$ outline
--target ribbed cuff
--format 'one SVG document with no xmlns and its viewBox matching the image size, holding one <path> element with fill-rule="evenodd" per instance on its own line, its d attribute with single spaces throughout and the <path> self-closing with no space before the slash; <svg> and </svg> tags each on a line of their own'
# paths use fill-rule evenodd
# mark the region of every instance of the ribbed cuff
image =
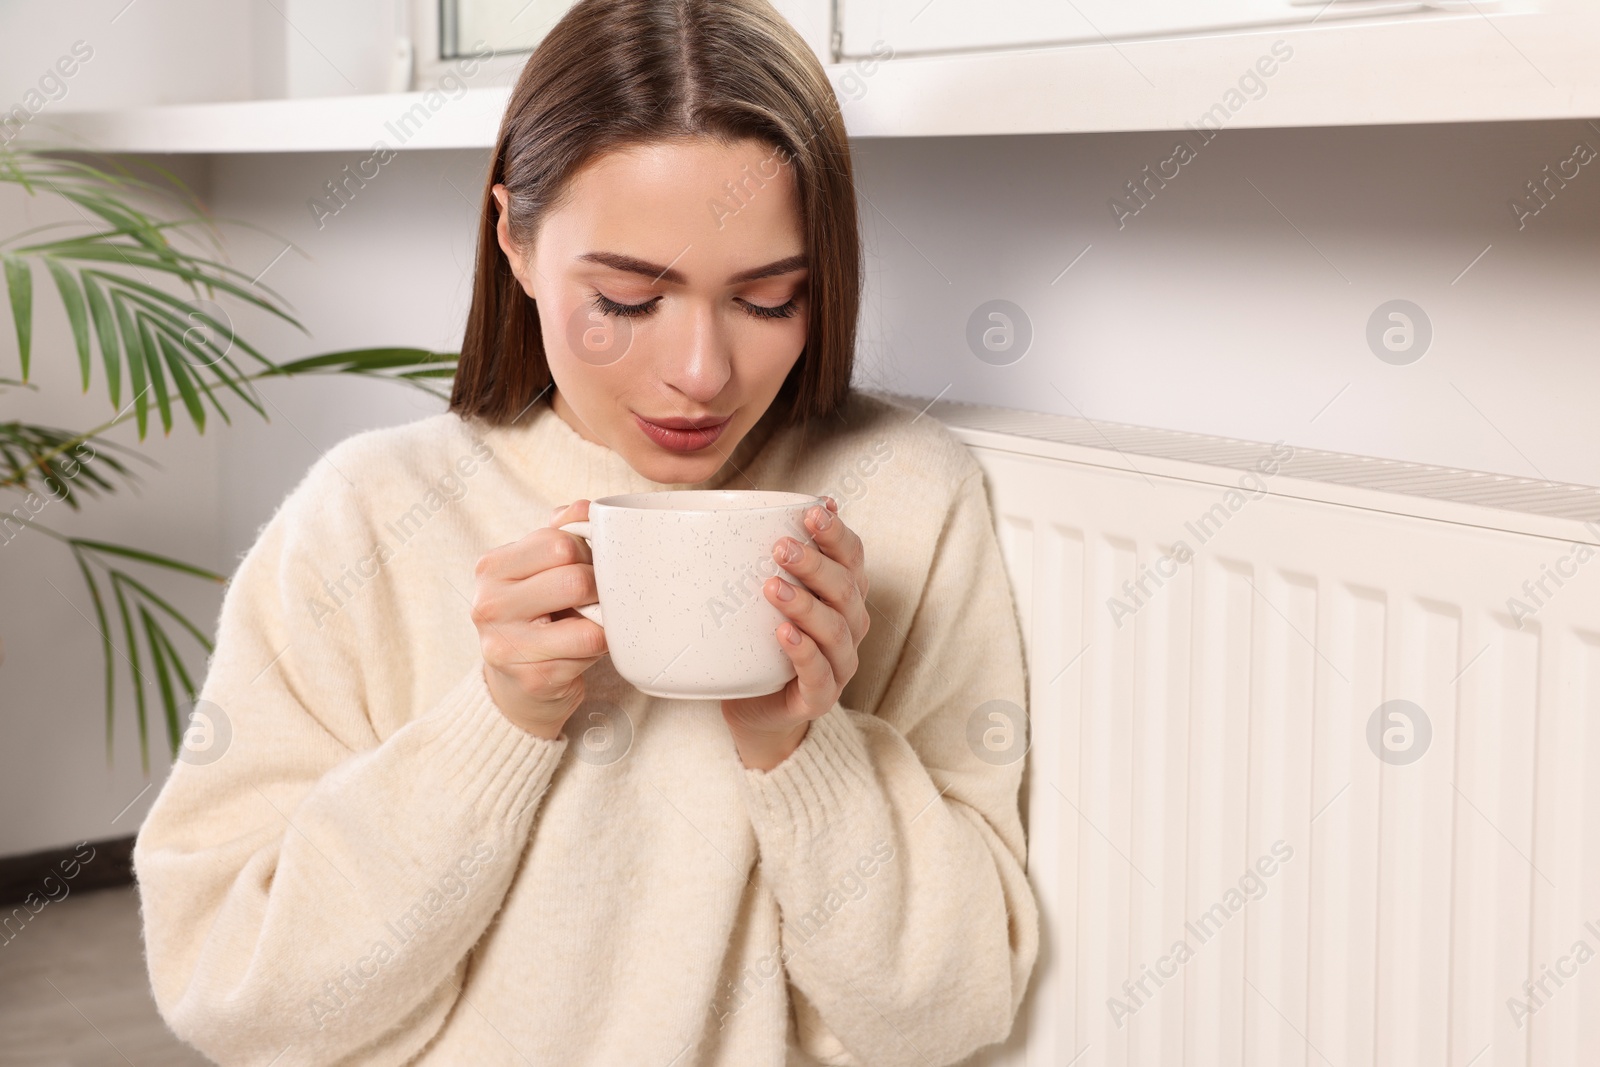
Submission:
<svg viewBox="0 0 1600 1067">
<path fill-rule="evenodd" d="M 802 845 L 827 833 L 835 823 L 849 819 L 866 808 L 861 799 L 872 792 L 874 776 L 864 737 L 843 706 L 836 702 L 830 710 L 811 722 L 807 735 L 791 755 L 769 771 L 745 767 L 743 777 L 752 818 L 761 823 L 760 838 L 779 847 Z"/>
<path fill-rule="evenodd" d="M 545 791 L 568 743 L 564 734 L 551 741 L 521 730 L 501 713 L 490 694 L 479 663 L 448 692 L 429 716 L 436 724 L 430 743 L 437 761 L 436 770 L 449 793 L 497 820 L 515 819 L 527 813 Z"/>
</svg>

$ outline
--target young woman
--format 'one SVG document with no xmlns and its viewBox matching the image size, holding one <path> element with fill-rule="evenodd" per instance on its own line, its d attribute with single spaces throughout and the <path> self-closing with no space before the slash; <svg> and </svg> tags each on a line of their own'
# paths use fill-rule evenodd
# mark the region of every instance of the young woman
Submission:
<svg viewBox="0 0 1600 1067">
<path fill-rule="evenodd" d="M 155 1000 L 175 1032 L 223 1064 L 926 1065 L 951 1063 L 1009 1034 L 1037 954 L 1037 919 L 1018 808 L 1021 710 L 1026 698 L 1020 632 L 977 462 L 931 417 L 849 390 L 861 268 L 850 158 L 835 99 L 816 58 L 765 0 L 582 0 L 533 53 L 508 104 L 486 185 L 474 292 L 450 412 L 347 439 L 316 463 L 262 530 L 227 589 L 202 698 L 223 743 L 174 767 L 134 850 Z M 718 702 L 648 698 L 610 670 L 603 630 L 571 609 L 596 599 L 591 555 L 561 524 L 585 517 L 589 500 L 614 493 L 686 488 L 795 489 L 829 498 L 807 516 L 810 544 L 772 546 L 798 584 L 771 577 L 759 590 L 787 619 L 773 634 L 798 676 L 771 696 Z"/>
</svg>

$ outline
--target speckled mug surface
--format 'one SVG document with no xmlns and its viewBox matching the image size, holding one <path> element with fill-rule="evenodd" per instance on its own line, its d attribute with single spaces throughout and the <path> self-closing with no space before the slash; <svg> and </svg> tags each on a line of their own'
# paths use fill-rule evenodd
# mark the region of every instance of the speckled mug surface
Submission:
<svg viewBox="0 0 1600 1067">
<path fill-rule="evenodd" d="M 604 627 L 614 668 L 620 676 L 646 694 L 677 699 L 731 699 L 763 695 L 781 689 L 796 673 L 775 632 L 786 617 L 762 594 L 762 584 L 775 574 L 802 585 L 773 559 L 773 546 L 786 535 L 804 544 L 814 543 L 803 517 L 810 507 L 824 504 L 819 496 L 781 491 L 677 490 L 609 496 L 591 501 L 588 521 L 568 523 L 559 528 L 584 538 L 591 545 L 599 602 L 576 610 Z"/>
</svg>

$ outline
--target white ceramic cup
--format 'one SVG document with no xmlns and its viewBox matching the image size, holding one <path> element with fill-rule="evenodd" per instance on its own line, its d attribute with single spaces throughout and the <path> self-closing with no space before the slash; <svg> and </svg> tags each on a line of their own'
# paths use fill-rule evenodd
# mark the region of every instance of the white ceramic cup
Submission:
<svg viewBox="0 0 1600 1067">
<path fill-rule="evenodd" d="M 761 592 L 764 581 L 776 574 L 797 585 L 802 584 L 773 560 L 774 545 L 786 535 L 805 545 L 815 543 L 803 520 L 811 506 L 825 505 L 821 497 L 791 491 L 674 490 L 611 496 L 591 501 L 588 521 L 568 523 L 558 528 L 584 538 L 591 546 L 599 603 L 575 609 L 604 628 L 615 671 L 645 694 L 678 699 L 733 699 L 780 691 L 796 673 L 775 632 L 786 617 Z"/>
</svg>

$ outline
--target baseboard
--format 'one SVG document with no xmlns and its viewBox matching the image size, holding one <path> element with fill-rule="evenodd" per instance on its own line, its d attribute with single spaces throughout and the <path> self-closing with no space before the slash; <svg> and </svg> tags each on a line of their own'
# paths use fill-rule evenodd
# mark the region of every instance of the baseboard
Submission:
<svg viewBox="0 0 1600 1067">
<path fill-rule="evenodd" d="M 60 898 L 66 893 L 130 885 L 134 881 L 131 854 L 135 838 L 131 835 L 0 859 L 0 908 L 28 902 L 31 894 L 35 903 Z"/>
</svg>

